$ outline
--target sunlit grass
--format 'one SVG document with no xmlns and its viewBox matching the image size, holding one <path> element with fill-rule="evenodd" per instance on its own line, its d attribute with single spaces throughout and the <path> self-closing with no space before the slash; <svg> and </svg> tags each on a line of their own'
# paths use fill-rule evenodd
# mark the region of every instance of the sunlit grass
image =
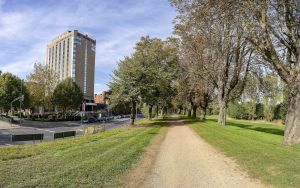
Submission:
<svg viewBox="0 0 300 188">
<path fill-rule="evenodd" d="M 92 135 L 83 136 L 56 141 L 32 145 L 12 146 L 4 147 L 0 148 L 0 187 L 100 187 L 112 184 L 118 179 L 116 178 L 130 168 L 132 164 L 136 162 L 139 156 L 143 153 L 145 148 L 153 137 L 161 130 L 161 121 L 157 120 L 152 122 L 154 126 L 142 127 L 126 127 L 113 129 L 109 131 Z M 168 123 L 164 120 L 164 124 Z"/>
<path fill-rule="evenodd" d="M 285 146 L 282 144 L 283 140 L 283 126 L 267 123 L 261 123 L 250 121 L 229 119 L 225 128 L 217 125 L 216 117 L 209 117 L 206 121 L 192 120 L 189 119 L 185 120 L 201 137 L 227 155 L 237 160 L 238 163 L 247 170 L 252 177 L 260 179 L 267 184 L 271 184 L 277 187 L 299 187 L 300 183 L 300 145 L 290 146 Z"/>
</svg>

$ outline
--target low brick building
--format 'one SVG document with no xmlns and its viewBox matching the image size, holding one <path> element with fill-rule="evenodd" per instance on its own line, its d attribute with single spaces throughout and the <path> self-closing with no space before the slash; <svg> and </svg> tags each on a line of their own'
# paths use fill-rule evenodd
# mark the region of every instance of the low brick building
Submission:
<svg viewBox="0 0 300 188">
<path fill-rule="evenodd" d="M 103 91 L 103 92 L 99 94 L 95 94 L 94 99 L 95 103 L 100 104 L 109 104 L 109 97 L 108 99 L 109 93 L 105 91 Z"/>
</svg>

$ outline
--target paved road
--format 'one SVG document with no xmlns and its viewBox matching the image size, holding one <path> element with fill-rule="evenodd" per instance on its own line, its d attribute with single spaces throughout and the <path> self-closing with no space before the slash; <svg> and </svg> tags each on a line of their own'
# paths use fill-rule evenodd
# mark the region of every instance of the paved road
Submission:
<svg viewBox="0 0 300 188">
<path fill-rule="evenodd" d="M 0 125 L 2 123 L 2 126 L 0 126 L 0 146 L 6 145 L 10 145 L 12 144 L 11 139 L 11 135 L 26 134 L 44 134 L 44 140 L 42 141 L 49 141 L 53 140 L 54 133 L 58 132 L 71 131 L 76 131 L 76 136 L 83 135 L 84 133 L 84 128 L 87 127 L 103 127 L 105 124 L 105 130 L 107 130 L 118 127 L 126 125 L 130 122 L 130 119 L 126 118 L 123 119 L 113 120 L 110 122 L 104 124 L 102 123 L 97 123 L 85 124 L 81 125 L 79 121 L 71 122 L 73 121 L 63 122 L 45 122 L 31 121 L 27 121 L 23 122 L 21 126 L 17 126 L 9 127 L 11 126 L 6 124 L 5 126 L 3 122 L 1 122 L 0 121 Z M 13 144 L 21 144 L 34 143 L 30 141 L 31 142 L 18 142 Z"/>
</svg>

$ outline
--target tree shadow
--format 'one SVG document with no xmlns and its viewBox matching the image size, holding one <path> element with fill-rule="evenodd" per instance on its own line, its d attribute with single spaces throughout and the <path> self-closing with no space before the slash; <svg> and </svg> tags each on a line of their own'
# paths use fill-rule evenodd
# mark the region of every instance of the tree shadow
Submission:
<svg viewBox="0 0 300 188">
<path fill-rule="evenodd" d="M 138 127 L 136 128 L 141 127 L 153 127 L 157 126 L 162 127 L 167 127 L 168 125 L 168 123 L 166 123 L 170 121 L 159 121 L 153 120 L 154 121 L 147 123 L 143 124 L 139 124 L 132 126 L 134 127 Z"/>
<path fill-rule="evenodd" d="M 256 131 L 271 134 L 283 136 L 284 134 L 284 130 L 278 128 L 266 127 L 260 127 L 253 125 L 238 123 L 227 121 L 226 124 L 226 126 L 233 126 L 238 127 L 244 129 Z M 202 120 L 189 119 L 185 121 L 190 124 L 194 124 L 200 122 L 211 122 L 215 125 L 217 126 L 217 119 L 207 119 L 203 121 L 204 120 Z"/>
<path fill-rule="evenodd" d="M 150 132 L 147 134 L 151 134 L 154 135 L 159 133 L 156 132 Z"/>
<path fill-rule="evenodd" d="M 263 127 L 255 127 L 252 125 L 243 124 L 239 123 L 229 122 L 226 124 L 229 126 L 233 126 L 245 129 L 252 130 L 256 131 L 261 132 L 272 134 L 283 136 L 284 134 L 284 130 L 277 128 L 273 128 L 269 127 L 271 128 Z"/>
<path fill-rule="evenodd" d="M 185 124 L 196 124 L 200 122 L 207 122 L 212 120 L 208 119 L 210 120 L 205 119 L 207 120 L 194 119 L 196 118 L 192 119 L 194 118 L 186 118 L 181 120 L 184 120 L 182 122 Z"/>
<path fill-rule="evenodd" d="M 180 118 L 172 118 L 168 117 L 166 118 L 154 119 L 151 121 L 162 122 L 171 122 L 176 121 Z"/>
</svg>

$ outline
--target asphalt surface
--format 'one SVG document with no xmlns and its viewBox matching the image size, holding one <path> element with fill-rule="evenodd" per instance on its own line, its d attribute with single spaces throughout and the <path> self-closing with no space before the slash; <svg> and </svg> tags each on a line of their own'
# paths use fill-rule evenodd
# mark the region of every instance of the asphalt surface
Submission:
<svg viewBox="0 0 300 188">
<path fill-rule="evenodd" d="M 12 135 L 36 134 L 44 134 L 43 142 L 46 141 L 54 141 L 54 133 L 69 131 L 76 131 L 76 136 L 84 135 L 87 130 L 99 130 L 103 131 L 105 130 L 109 130 L 113 128 L 124 126 L 129 124 L 130 120 L 128 117 L 123 119 L 119 119 L 104 123 L 98 123 L 100 122 L 95 123 L 83 124 L 81 125 L 80 121 L 76 121 L 54 122 L 49 122 L 29 121 L 25 121 L 19 126 L 8 127 L 8 126 L 0 128 L 0 146 L 20 144 L 28 144 L 37 143 L 41 141 L 34 141 L 36 142 L 31 141 L 21 142 L 12 142 Z"/>
</svg>

